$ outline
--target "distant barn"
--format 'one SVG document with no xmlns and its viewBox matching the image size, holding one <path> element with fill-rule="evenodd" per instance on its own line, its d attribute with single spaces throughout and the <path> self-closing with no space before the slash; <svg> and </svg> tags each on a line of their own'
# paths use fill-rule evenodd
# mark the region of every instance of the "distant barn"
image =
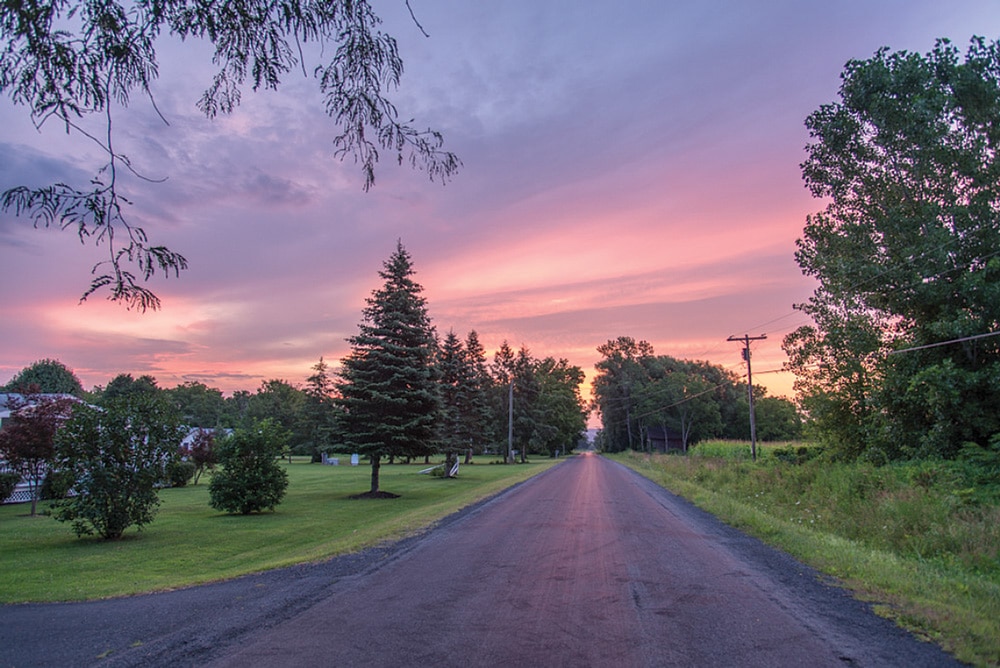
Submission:
<svg viewBox="0 0 1000 668">
<path fill-rule="evenodd" d="M 683 452 L 684 448 L 683 439 L 681 433 L 661 426 L 651 426 L 646 428 L 646 435 L 648 442 L 649 449 L 653 451 L 662 452 Z"/>
</svg>

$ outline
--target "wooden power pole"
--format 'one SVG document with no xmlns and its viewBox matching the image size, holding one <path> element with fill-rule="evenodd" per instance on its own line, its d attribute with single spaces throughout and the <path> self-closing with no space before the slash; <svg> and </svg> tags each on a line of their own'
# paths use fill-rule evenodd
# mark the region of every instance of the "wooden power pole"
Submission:
<svg viewBox="0 0 1000 668">
<path fill-rule="evenodd" d="M 752 379 L 750 341 L 763 340 L 767 338 L 765 333 L 761 335 L 754 337 L 747 335 L 740 337 L 731 336 L 726 340 L 743 342 L 744 346 L 742 353 L 743 358 L 747 363 L 748 391 L 749 414 L 751 437 L 751 446 L 752 460 L 756 461 L 757 457 L 756 438 L 755 412 Z"/>
</svg>

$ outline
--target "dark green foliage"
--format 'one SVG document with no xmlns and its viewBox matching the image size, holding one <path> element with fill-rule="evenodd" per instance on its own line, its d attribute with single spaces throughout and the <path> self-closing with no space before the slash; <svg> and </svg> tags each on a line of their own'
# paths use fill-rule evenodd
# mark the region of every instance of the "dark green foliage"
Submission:
<svg viewBox="0 0 1000 668">
<path fill-rule="evenodd" d="M 595 409 L 600 412 L 602 420 L 602 448 L 610 452 L 618 452 L 641 447 L 640 432 L 635 417 L 637 415 L 635 389 L 645 374 L 639 359 L 653 355 L 653 348 L 648 342 L 642 341 L 637 342 L 630 337 L 622 336 L 601 345 L 596 349 L 604 358 L 595 365 L 598 373 L 593 385 Z"/>
<path fill-rule="evenodd" d="M 66 498 L 75 483 L 72 471 L 66 471 L 50 469 L 45 477 L 41 487 L 40 496 L 41 500 L 54 500 Z"/>
<path fill-rule="evenodd" d="M 465 360 L 465 353 L 462 343 L 453 331 L 449 331 L 441 345 L 438 362 L 441 392 L 441 415 L 438 429 L 439 433 L 438 449 L 447 456 L 443 470 L 448 477 L 459 452 L 472 448 L 475 426 L 470 424 L 471 416 L 466 407 L 466 390 L 471 381 L 471 374 Z"/>
<path fill-rule="evenodd" d="M 106 539 L 118 539 L 131 525 L 141 529 L 153 520 L 158 504 L 157 487 L 165 482 L 166 468 L 176 456 L 181 435 L 174 410 L 161 396 L 140 392 L 109 400 L 99 409 L 83 404 L 75 407 L 73 416 L 57 434 L 56 469 L 72 474 L 76 496 L 55 502 L 54 515 L 57 520 L 71 522 L 78 537 L 95 533 Z"/>
<path fill-rule="evenodd" d="M 787 463 L 798 464 L 804 463 L 822 454 L 823 450 L 821 447 L 792 446 L 781 448 L 776 448 L 770 451 L 770 455 L 776 459 Z"/>
<path fill-rule="evenodd" d="M 1000 428 L 1000 301 L 1000 162 L 996 158 L 1000 137 L 1000 43 L 974 38 L 963 60 L 954 46 L 941 40 L 928 55 L 880 50 L 869 60 L 848 62 L 843 74 L 839 102 L 822 106 L 806 120 L 812 138 L 802 175 L 813 194 L 826 200 L 826 209 L 809 217 L 795 257 L 805 273 L 820 282 L 810 301 L 798 307 L 816 323 L 793 332 L 784 341 L 803 406 L 813 418 L 818 435 L 843 458 L 864 457 L 876 462 L 913 458 L 955 458 L 966 441 L 984 446 Z"/>
<path fill-rule="evenodd" d="M 342 362 L 337 405 L 341 407 L 342 449 L 348 452 L 356 452 L 369 459 L 372 466 L 370 495 L 379 496 L 379 470 L 382 459 L 394 457 L 420 457 L 434 453 L 440 405 L 437 368 L 435 362 L 437 343 L 420 285 L 414 281 L 410 256 L 399 241 L 395 252 L 384 264 L 379 274 L 385 283 L 368 298 L 359 334 L 350 338 L 351 352 Z"/>
<path fill-rule="evenodd" d="M 293 453 L 310 455 L 314 463 L 321 461 L 321 454 L 332 450 L 337 432 L 337 407 L 334 402 L 335 386 L 327 365 L 321 357 L 318 363 L 312 367 L 315 373 L 307 379 L 304 399 L 301 406 L 299 432 L 302 436 L 301 444 L 291 446 Z"/>
<path fill-rule="evenodd" d="M 295 70 L 313 70 L 325 110 L 341 132 L 333 140 L 335 156 L 352 158 L 363 170 L 365 191 L 375 183 L 374 168 L 383 150 L 399 163 L 406 161 L 435 179 L 447 180 L 460 167 L 456 155 L 442 150 L 442 136 L 434 130 L 419 131 L 401 121 L 386 92 L 399 86 L 403 65 L 394 39 L 379 30 L 380 20 L 366 0 L 331 0 L 326 2 L 247 0 L 238 3 L 171 0 L 120 4 L 111 0 L 70 0 L 66 2 L 6 2 L 0 15 L 0 91 L 25 108 L 38 126 L 52 119 L 66 132 L 79 131 L 79 117 L 106 118 L 106 131 L 90 135 L 109 161 L 88 184 L 76 187 L 60 183 L 39 188 L 15 187 L 0 195 L 0 209 L 29 217 L 38 225 L 75 229 L 80 239 L 109 244 L 108 259 L 94 267 L 94 277 L 83 298 L 102 288 L 110 288 L 110 298 L 141 310 L 159 308 L 159 299 L 140 283 L 158 272 L 175 275 L 188 266 L 185 257 L 162 246 L 152 245 L 140 225 L 127 219 L 122 179 L 135 171 L 127 157 L 115 151 L 112 117 L 125 112 L 133 95 L 152 100 L 158 71 L 157 38 L 201 39 L 212 44 L 212 63 L 218 69 L 197 105 L 207 117 L 231 113 L 239 104 L 244 87 L 278 89 L 284 76 Z M 298 60 L 313 52 L 327 54 L 329 61 L 314 66 Z"/>
<path fill-rule="evenodd" d="M 124 373 L 116 376 L 103 388 L 95 391 L 99 404 L 119 399 L 123 397 L 134 395 L 146 395 L 155 396 L 161 392 L 154 377 L 146 374 L 134 379 L 131 374 Z"/>
<path fill-rule="evenodd" d="M 210 506 L 223 512 L 245 514 L 274 510 L 284 497 L 288 484 L 288 475 L 278 461 L 287 445 L 287 433 L 276 422 L 265 420 L 246 428 L 241 428 L 217 442 L 216 449 L 221 469 L 213 474 L 209 487 Z"/>
<path fill-rule="evenodd" d="M 678 435 L 684 450 L 704 439 L 718 437 L 750 439 L 747 385 L 731 372 L 707 362 L 682 360 L 665 355 L 655 355 L 652 346 L 644 341 L 637 342 L 629 337 L 620 337 L 597 348 L 603 359 L 596 364 L 598 374 L 594 382 L 594 408 L 601 412 L 603 427 L 600 437 L 600 447 L 613 453 L 629 449 L 649 449 L 648 429 L 665 429 Z M 754 386 L 757 429 L 761 440 L 786 440 L 801 435 L 801 418 L 794 404 L 787 399 L 766 397 L 764 387 Z"/>
<path fill-rule="evenodd" d="M 74 373 L 62 363 L 54 359 L 44 359 L 36 362 L 23 369 L 2 388 L 2 392 L 17 392 L 25 394 L 34 393 L 70 394 L 81 398 L 84 393 L 81 383 Z"/>
<path fill-rule="evenodd" d="M 513 418 L 513 449 L 520 453 L 523 460 L 527 453 L 551 455 L 568 453 L 576 446 L 585 430 L 587 412 L 581 399 L 579 387 L 584 380 L 584 373 L 579 367 L 571 366 L 566 359 L 557 360 L 550 357 L 540 360 L 533 357 L 525 346 L 515 354 L 505 340 L 494 355 L 492 389 L 494 417 L 490 422 L 503 437 L 497 439 L 499 452 L 507 453 L 510 419 Z M 510 414 L 510 402 L 513 393 L 513 415 Z"/>
<path fill-rule="evenodd" d="M 980 446 L 974 443 L 966 443 L 960 452 L 958 462 L 967 481 L 966 496 L 977 501 L 995 503 L 1000 502 L 1000 433 L 992 437 L 986 447 Z"/>
<path fill-rule="evenodd" d="M 531 451 L 552 456 L 567 453 L 574 449 L 586 430 L 587 412 L 580 394 L 580 387 L 586 378 L 583 370 L 569 364 L 567 360 L 548 357 L 539 361 L 534 367 L 534 372 L 539 388 L 536 404 L 536 430 L 531 439 Z"/>
<path fill-rule="evenodd" d="M 307 394 L 298 387 L 286 381 L 278 379 L 271 379 L 261 383 L 256 393 L 248 396 L 245 413 L 238 425 L 248 428 L 261 421 L 269 419 L 275 422 L 288 433 L 288 446 L 297 448 L 309 437 L 303 431 L 302 416 Z"/>
<path fill-rule="evenodd" d="M 167 481 L 171 487 L 184 487 L 191 481 L 195 474 L 197 469 L 196 465 L 193 462 L 176 460 L 168 464 L 166 470 L 166 475 Z"/>
<path fill-rule="evenodd" d="M 466 428 L 475 452 L 482 453 L 488 445 L 494 443 L 496 438 L 496 423 L 491 407 L 491 396 L 494 385 L 487 366 L 485 352 L 476 331 L 472 330 L 468 333 L 464 345 L 464 355 L 467 372 L 465 389 L 463 393 L 464 411 L 468 420 Z"/>
<path fill-rule="evenodd" d="M 233 427 L 233 424 L 225 424 L 226 408 L 226 401 L 221 391 L 198 382 L 188 382 L 165 391 L 179 412 L 181 423 L 189 427 L 213 428 L 223 426 Z"/>
<path fill-rule="evenodd" d="M 0 503 L 1 503 L 8 499 L 13 493 L 21 478 L 20 474 L 12 472 L 2 472 L 0 475 Z"/>
</svg>

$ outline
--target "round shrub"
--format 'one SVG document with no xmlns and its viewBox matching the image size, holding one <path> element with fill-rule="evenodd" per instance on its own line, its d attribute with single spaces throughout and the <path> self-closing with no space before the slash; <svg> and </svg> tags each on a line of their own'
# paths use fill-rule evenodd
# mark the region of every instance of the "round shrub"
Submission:
<svg viewBox="0 0 1000 668">
<path fill-rule="evenodd" d="M 13 493 L 21 477 L 19 474 L 11 472 L 0 473 L 0 503 L 8 499 Z"/>
<path fill-rule="evenodd" d="M 194 477 L 197 467 L 193 462 L 177 460 L 168 464 L 166 473 L 168 481 L 171 487 L 184 487 Z"/>
<path fill-rule="evenodd" d="M 46 500 L 50 500 L 63 499 L 67 497 L 74 483 L 74 478 L 71 471 L 50 470 L 43 481 L 40 492 L 41 499 Z"/>
<path fill-rule="evenodd" d="M 248 514 L 274 509 L 282 500 L 288 485 L 287 473 L 278 462 L 287 441 L 287 433 L 269 419 L 254 424 L 250 429 L 239 429 L 217 443 L 218 458 L 222 468 L 214 474 L 209 485 L 210 505 L 218 510 L 230 513 Z"/>
</svg>

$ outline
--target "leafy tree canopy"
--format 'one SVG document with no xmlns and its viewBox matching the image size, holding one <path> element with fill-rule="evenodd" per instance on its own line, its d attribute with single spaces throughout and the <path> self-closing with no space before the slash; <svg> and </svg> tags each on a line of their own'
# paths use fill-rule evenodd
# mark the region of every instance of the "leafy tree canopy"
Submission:
<svg viewBox="0 0 1000 668">
<path fill-rule="evenodd" d="M 221 511 L 231 513 L 249 514 L 273 509 L 282 501 L 288 485 L 287 473 L 278 461 L 287 445 L 288 434 L 274 421 L 264 420 L 246 428 L 237 429 L 230 435 L 219 440 L 214 449 L 222 469 L 213 475 L 209 487 L 211 507 Z"/>
<path fill-rule="evenodd" d="M 1000 375 L 1000 184 L 1000 43 L 973 38 L 963 60 L 958 49 L 943 39 L 926 55 L 881 49 L 869 60 L 848 62 L 842 77 L 840 101 L 820 107 L 805 121 L 812 138 L 802 172 L 810 192 L 828 202 L 824 210 L 809 217 L 796 256 L 804 272 L 820 281 L 812 299 L 798 307 L 816 323 L 793 332 L 784 342 L 803 402 L 829 441 L 847 456 L 865 454 L 877 458 L 954 456 L 965 441 L 985 446 L 993 434 L 1000 433 L 1000 396 L 995 392 Z"/>
<path fill-rule="evenodd" d="M 70 522 L 78 536 L 96 533 L 106 539 L 119 539 L 131 525 L 141 529 L 152 521 L 159 503 L 157 488 L 164 482 L 167 465 L 177 456 L 181 435 L 176 414 L 163 396 L 146 393 L 134 393 L 111 399 L 98 408 L 83 404 L 75 406 L 72 417 L 57 434 L 55 468 L 71 474 L 76 495 L 58 502 L 54 515 L 57 520 Z"/>
<path fill-rule="evenodd" d="M 140 395 L 154 396 L 159 394 L 160 390 L 154 377 L 147 374 L 135 378 L 130 374 L 124 373 L 116 376 L 102 389 L 95 392 L 98 396 L 99 404 L 129 396 Z"/>
<path fill-rule="evenodd" d="M 53 359 L 43 359 L 33 363 L 19 372 L 3 388 L 4 392 L 69 394 L 79 397 L 83 397 L 84 391 L 80 381 L 72 370 L 60 361 Z"/>
<path fill-rule="evenodd" d="M 31 217 L 35 224 L 75 229 L 81 240 L 91 239 L 108 246 L 108 258 L 94 267 L 94 278 L 82 299 L 105 287 L 110 290 L 109 298 L 142 310 L 159 308 L 159 298 L 141 283 L 159 272 L 176 275 L 188 266 L 184 256 L 167 248 L 150 243 L 142 227 L 126 217 L 123 184 L 128 175 L 143 177 L 116 145 L 112 119 L 140 96 L 156 109 L 154 84 L 159 72 L 158 48 L 164 38 L 208 40 L 214 48 L 212 63 L 217 69 L 197 105 L 207 117 L 230 113 L 238 106 L 244 89 L 277 89 L 292 69 L 312 70 L 322 97 L 323 107 L 340 131 L 333 141 L 334 156 L 352 158 L 362 169 L 365 191 L 373 185 L 381 151 L 427 172 L 432 179 L 447 180 L 460 166 L 455 155 L 442 149 L 443 141 L 438 131 L 416 129 L 401 118 L 388 93 L 399 86 L 403 67 L 395 39 L 379 30 L 381 20 L 366 0 L 204 2 L 197 0 L 86 0 L 69 0 L 61 2 L 9 2 L 0 13 L 0 92 L 26 108 L 37 127 L 53 120 L 67 132 L 80 132 L 98 145 L 109 161 L 86 186 L 58 183 L 39 188 L 15 187 L 0 195 L 0 209 Z M 100 118 L 106 127 L 100 132 L 89 131 L 84 122 L 88 117 Z M 311 65 L 312 53 L 328 60 Z"/>
</svg>

